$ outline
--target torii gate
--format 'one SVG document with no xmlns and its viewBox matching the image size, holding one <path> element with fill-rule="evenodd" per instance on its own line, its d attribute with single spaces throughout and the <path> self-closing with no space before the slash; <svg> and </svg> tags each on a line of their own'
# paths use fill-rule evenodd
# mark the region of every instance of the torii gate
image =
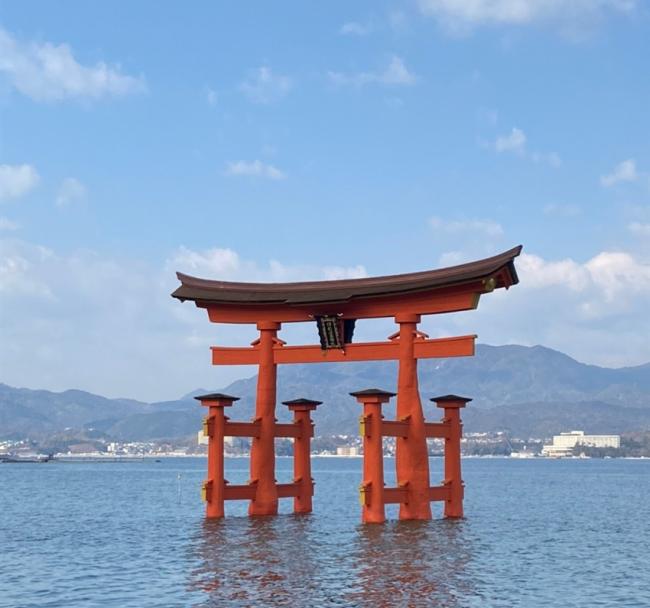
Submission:
<svg viewBox="0 0 650 608">
<path fill-rule="evenodd" d="M 431 519 L 430 500 L 444 500 L 447 517 L 461 517 L 463 489 L 460 473 L 460 446 L 461 426 L 458 411 L 469 399 L 451 395 L 432 399 L 446 412 L 442 423 L 425 423 L 418 387 L 417 359 L 473 356 L 476 335 L 431 339 L 417 329 L 421 316 L 476 309 L 481 295 L 499 288 L 508 288 L 518 282 L 514 261 L 523 248 L 519 246 L 496 256 L 452 267 L 407 274 L 369 278 L 329 281 L 267 284 L 212 281 L 177 273 L 181 286 L 171 295 L 181 301 L 190 300 L 207 311 L 211 323 L 255 324 L 261 335 L 248 347 L 211 347 L 213 365 L 258 365 L 255 419 L 250 423 L 228 423 L 223 409 L 237 399 L 220 393 L 198 398 L 209 410 L 206 428 L 209 437 L 208 480 L 204 486 L 208 517 L 223 517 L 223 499 L 250 499 L 249 515 L 277 515 L 279 497 L 294 497 L 294 511 L 310 511 L 313 488 L 309 465 L 309 438 L 313 433 L 308 412 L 320 403 L 302 399 L 286 403 L 294 412 L 294 423 L 282 425 L 275 423 L 277 364 L 385 360 L 398 360 L 397 421 L 381 421 L 381 405 L 393 395 L 374 388 L 352 394 L 364 405 L 363 425 L 365 478 L 361 490 L 364 521 L 383 521 L 383 506 L 387 501 L 400 503 L 399 519 Z M 227 486 L 223 476 L 223 435 L 253 436 L 250 464 L 251 481 L 243 486 Z M 357 319 L 393 317 L 400 329 L 383 342 L 352 343 L 354 325 Z M 295 437 L 294 484 L 276 484 L 274 437 Z M 283 323 L 316 322 L 321 344 L 290 346 L 276 336 Z M 442 486 L 430 487 L 426 437 L 445 438 L 445 482 Z M 396 436 L 397 489 L 383 488 L 383 465 L 380 461 L 382 436 Z"/>
</svg>

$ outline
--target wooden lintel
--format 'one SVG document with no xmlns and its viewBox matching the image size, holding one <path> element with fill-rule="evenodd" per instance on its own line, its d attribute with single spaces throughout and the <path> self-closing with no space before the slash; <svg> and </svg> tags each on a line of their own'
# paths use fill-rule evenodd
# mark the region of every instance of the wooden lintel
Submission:
<svg viewBox="0 0 650 608">
<path fill-rule="evenodd" d="M 445 422 L 440 422 L 438 423 L 425 423 L 425 436 L 428 438 L 448 438 L 450 429 L 450 424 Z"/>
<path fill-rule="evenodd" d="M 408 491 L 407 487 L 397 487 L 395 488 L 384 488 L 383 492 L 384 496 L 384 503 L 388 504 L 395 503 L 406 503 L 408 500 Z"/>
<path fill-rule="evenodd" d="M 233 485 L 226 484 L 224 488 L 224 500 L 254 500 L 256 496 L 257 484 Z"/>
<path fill-rule="evenodd" d="M 435 486 L 429 488 L 429 501 L 444 501 L 449 499 L 450 495 L 450 485 L 443 485 L 441 486 Z"/>
<path fill-rule="evenodd" d="M 292 423 L 276 423 L 274 429 L 274 437 L 291 437 L 298 438 L 302 437 L 302 429 L 300 424 Z"/>
<path fill-rule="evenodd" d="M 295 497 L 300 495 L 301 489 L 301 484 L 296 482 L 291 483 L 276 484 L 278 498 Z"/>
<path fill-rule="evenodd" d="M 387 437 L 407 437 L 409 433 L 409 423 L 406 421 L 382 421 L 382 436 Z"/>
<path fill-rule="evenodd" d="M 471 310 L 477 306 L 477 294 L 483 293 L 484 287 L 480 280 L 458 286 L 451 286 L 431 291 L 337 302 L 313 304 L 256 304 L 248 306 L 231 303 L 217 303 L 195 299 L 196 306 L 207 309 L 209 320 L 216 323 L 256 323 L 261 321 L 290 322 L 303 322 L 312 321 L 315 315 L 336 313 L 341 314 L 343 319 L 354 319 L 392 317 L 401 313 L 426 315 Z"/>
<path fill-rule="evenodd" d="M 344 350 L 332 349 L 324 350 L 318 345 L 284 346 L 279 344 L 273 347 L 274 364 L 334 362 L 381 360 L 394 360 L 399 358 L 399 341 L 347 344 Z M 414 354 L 417 359 L 474 356 L 475 334 L 455 337 L 416 340 L 414 344 Z M 259 365 L 259 347 L 224 347 L 216 346 L 212 348 L 212 364 L 217 365 Z"/>
<path fill-rule="evenodd" d="M 254 437 L 256 438 L 260 436 L 261 428 L 261 424 L 259 420 L 251 422 L 225 422 L 224 436 L 231 437 Z"/>
</svg>

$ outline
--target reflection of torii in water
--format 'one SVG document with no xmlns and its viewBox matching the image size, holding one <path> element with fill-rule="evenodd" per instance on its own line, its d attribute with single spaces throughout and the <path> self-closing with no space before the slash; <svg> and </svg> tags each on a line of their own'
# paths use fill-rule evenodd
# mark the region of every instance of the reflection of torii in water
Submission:
<svg viewBox="0 0 650 608">
<path fill-rule="evenodd" d="M 305 408 L 295 407 L 301 400 L 288 403 L 295 413 L 294 423 L 281 425 L 275 422 L 277 364 L 292 363 L 398 360 L 397 421 L 377 423 L 383 398 L 371 397 L 368 391 L 355 396 L 364 404 L 364 444 L 381 446 L 381 436 L 396 436 L 397 488 L 383 489 L 375 466 L 367 467 L 375 477 L 363 480 L 362 497 L 365 521 L 383 521 L 383 502 L 400 502 L 399 519 L 431 519 L 430 500 L 445 500 L 445 516 L 462 517 L 462 481 L 460 475 L 460 421 L 457 410 L 468 400 L 451 395 L 435 399 L 445 410 L 445 418 L 438 424 L 425 423 L 418 388 L 417 359 L 474 355 L 474 335 L 432 339 L 416 329 L 422 315 L 476 309 L 481 295 L 518 283 L 514 260 L 521 252 L 521 245 L 497 256 L 457 266 L 408 274 L 359 279 L 279 284 L 241 283 L 205 280 L 178 273 L 181 285 L 172 295 L 182 301 L 190 300 L 208 312 L 209 320 L 216 323 L 255 324 L 261 335 L 248 347 L 212 347 L 212 360 L 215 365 L 259 365 L 255 417 L 252 423 L 229 423 L 223 410 L 237 399 L 226 395 L 207 395 L 200 400 L 210 409 L 205 427 L 209 440 L 208 479 L 205 485 L 208 517 L 222 517 L 224 499 L 250 498 L 249 515 L 276 515 L 279 497 L 294 497 L 295 511 L 311 510 L 312 481 L 310 475 L 308 445 L 313 431 L 308 412 L 319 403 L 305 400 Z M 223 477 L 223 435 L 253 436 L 251 455 L 251 481 L 246 486 L 228 486 Z M 356 319 L 393 317 L 400 329 L 385 342 L 352 343 Z M 294 484 L 276 484 L 274 437 L 294 437 L 296 451 Z M 282 323 L 316 321 L 320 345 L 290 346 L 277 337 Z M 445 437 L 445 484 L 430 488 L 426 437 Z M 379 404 L 379 409 L 369 406 L 370 402 Z"/>
</svg>

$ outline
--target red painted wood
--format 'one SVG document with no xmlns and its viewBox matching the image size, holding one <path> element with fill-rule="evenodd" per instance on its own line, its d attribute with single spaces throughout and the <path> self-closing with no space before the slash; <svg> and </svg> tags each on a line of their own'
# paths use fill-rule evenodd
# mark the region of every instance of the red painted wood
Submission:
<svg viewBox="0 0 650 608">
<path fill-rule="evenodd" d="M 273 348 L 274 364 L 335 362 L 381 360 L 394 360 L 399 358 L 399 341 L 388 341 L 386 342 L 355 343 L 346 345 L 345 350 L 324 350 L 318 345 L 281 346 L 276 344 Z M 423 358 L 441 358 L 467 356 L 474 356 L 476 335 L 474 335 L 424 340 L 415 340 L 413 346 L 413 355 L 416 359 Z M 260 347 L 229 347 L 211 346 L 213 365 L 258 365 L 260 360 Z"/>
<path fill-rule="evenodd" d="M 387 421 L 383 420 L 382 423 L 382 435 L 385 437 L 408 437 L 409 429 L 409 425 L 408 421 Z"/>
<path fill-rule="evenodd" d="M 449 424 L 442 422 L 437 423 L 425 423 L 425 432 L 427 438 L 447 438 L 450 433 L 450 428 Z"/>
<path fill-rule="evenodd" d="M 302 429 L 301 425 L 294 423 L 276 423 L 275 426 L 275 432 L 274 430 L 275 437 L 292 437 L 296 438 L 302 436 Z"/>
<path fill-rule="evenodd" d="M 225 422 L 225 436 L 234 437 L 259 437 L 261 432 L 261 422 L 259 421 L 247 422 Z"/>
<path fill-rule="evenodd" d="M 355 300 L 318 305 L 282 305 L 258 304 L 248 307 L 237 304 L 213 304 L 196 300 L 196 306 L 207 309 L 210 321 L 224 323 L 256 323 L 261 321 L 288 322 L 297 322 L 312 321 L 315 315 L 338 313 L 345 319 L 355 319 L 389 317 L 399 313 L 421 314 L 436 314 L 473 309 L 477 307 L 480 295 L 485 289 L 481 280 L 468 284 L 424 292 L 363 300 Z"/>
<path fill-rule="evenodd" d="M 429 501 L 448 501 L 450 494 L 450 490 L 448 486 L 444 485 L 442 486 L 435 486 L 429 488 Z"/>
<path fill-rule="evenodd" d="M 384 488 L 384 501 L 386 504 L 403 503 L 408 500 L 408 489 L 405 487 L 398 487 L 394 488 Z"/>
<path fill-rule="evenodd" d="M 254 500 L 256 495 L 257 489 L 256 484 L 238 485 L 231 485 L 227 484 L 224 489 L 224 498 L 227 500 Z"/>
<path fill-rule="evenodd" d="M 250 465 L 250 478 L 258 483 L 256 495 L 249 505 L 249 515 L 272 515 L 277 514 L 278 504 L 278 497 L 275 482 L 275 451 L 274 447 L 275 427 L 276 385 L 277 369 L 273 359 L 273 349 L 279 327 L 278 323 L 259 322 L 258 327 L 260 332 L 259 351 L 259 366 L 257 388 L 255 418 L 260 420 L 261 426 L 259 436 L 253 438 L 251 450 Z"/>
</svg>

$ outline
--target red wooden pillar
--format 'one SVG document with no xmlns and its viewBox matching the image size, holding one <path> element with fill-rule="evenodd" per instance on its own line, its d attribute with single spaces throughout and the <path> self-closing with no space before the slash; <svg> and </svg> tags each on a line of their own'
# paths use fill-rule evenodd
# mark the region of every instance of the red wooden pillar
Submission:
<svg viewBox="0 0 650 608">
<path fill-rule="evenodd" d="M 377 389 L 368 389 L 351 393 L 363 407 L 363 414 L 360 420 L 360 428 L 363 439 L 363 482 L 360 488 L 360 492 L 362 507 L 362 522 L 367 523 L 385 523 L 384 498 L 384 480 L 383 469 L 382 404 L 387 402 L 396 394 Z"/>
<path fill-rule="evenodd" d="M 300 484 L 300 490 L 298 495 L 294 497 L 294 513 L 310 513 L 312 509 L 312 500 L 314 484 L 311 474 L 310 451 L 311 438 L 313 434 L 313 423 L 310 417 L 310 412 L 316 409 L 322 402 L 302 398 L 283 402 L 294 414 L 294 423 L 299 429 L 299 435 L 294 438 L 293 452 L 294 456 L 294 483 Z"/>
<path fill-rule="evenodd" d="M 444 485 L 449 487 L 449 498 L 445 501 L 444 516 L 448 518 L 463 518 L 463 508 L 464 486 L 462 479 L 461 468 L 461 448 L 462 426 L 460 415 L 460 409 L 473 399 L 453 395 L 446 395 L 430 399 L 440 408 L 444 409 L 443 423 L 449 426 L 444 445 Z"/>
<path fill-rule="evenodd" d="M 225 488 L 224 465 L 224 435 L 226 418 L 223 409 L 230 406 L 239 399 L 219 392 L 195 397 L 204 406 L 208 407 L 208 415 L 204 421 L 204 432 L 208 437 L 208 465 L 207 478 L 203 485 L 203 493 L 206 504 L 206 518 L 220 518 L 224 516 L 224 496 Z"/>
<path fill-rule="evenodd" d="M 250 466 L 251 482 L 257 482 L 257 488 L 256 495 L 249 505 L 249 515 L 273 515 L 278 513 L 278 499 L 275 476 L 275 456 L 274 441 L 277 367 L 274 362 L 273 347 L 277 340 L 277 332 L 280 328 L 280 324 L 275 322 L 259 322 L 256 327 L 260 332 L 258 347 L 260 352 L 257 388 L 255 417 L 260 420 L 261 426 L 259 437 L 254 437 L 252 442 Z"/>
<path fill-rule="evenodd" d="M 420 320 L 420 314 L 402 314 L 396 316 L 395 320 L 399 325 L 399 363 L 396 416 L 398 420 L 408 420 L 409 428 L 408 437 L 398 437 L 396 443 L 396 468 L 398 485 L 408 488 L 408 503 L 400 503 L 399 518 L 403 520 L 431 520 L 431 511 L 429 499 L 429 465 L 424 416 L 420 399 L 417 372 L 417 360 L 414 354 L 414 343 L 417 332 L 417 324 Z"/>
</svg>

